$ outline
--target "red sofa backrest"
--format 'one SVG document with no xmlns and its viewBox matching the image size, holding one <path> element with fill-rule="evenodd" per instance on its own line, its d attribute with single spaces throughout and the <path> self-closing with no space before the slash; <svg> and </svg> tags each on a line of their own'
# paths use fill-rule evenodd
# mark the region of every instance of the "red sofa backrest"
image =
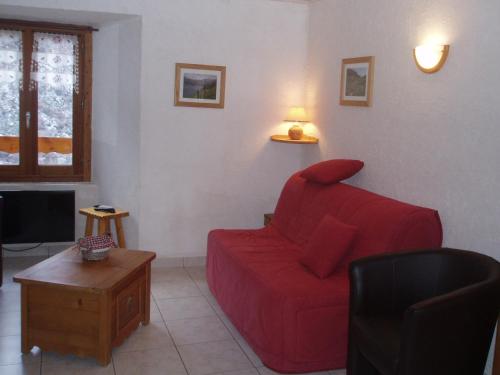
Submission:
<svg viewBox="0 0 500 375">
<path fill-rule="evenodd" d="M 325 214 L 330 214 L 345 223 L 358 227 L 358 234 L 347 261 L 361 257 L 378 253 L 421 248 L 433 248 L 440 247 L 442 243 L 442 229 L 440 219 L 437 211 L 430 209 L 416 206 L 378 195 L 343 183 L 337 183 L 326 185 L 308 181 L 300 176 L 300 171 L 291 177 L 284 186 L 276 208 L 273 224 L 280 233 L 292 241 L 302 246 L 307 243 L 310 236 Z"/>
</svg>

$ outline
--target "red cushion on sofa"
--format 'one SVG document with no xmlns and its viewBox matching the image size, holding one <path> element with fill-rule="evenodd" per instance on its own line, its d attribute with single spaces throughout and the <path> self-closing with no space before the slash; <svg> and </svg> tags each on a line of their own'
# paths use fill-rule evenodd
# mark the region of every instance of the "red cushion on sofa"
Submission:
<svg viewBox="0 0 500 375">
<path fill-rule="evenodd" d="M 300 258 L 300 262 L 320 278 L 323 279 L 331 275 L 342 259 L 346 254 L 350 248 L 357 231 L 357 227 L 345 224 L 330 215 L 326 215 L 321 221 L 319 225 L 312 235 L 308 243 L 305 248 L 305 252 L 304 256 Z"/>
<path fill-rule="evenodd" d="M 309 167 L 302 171 L 301 176 L 302 177 L 309 181 L 315 182 L 328 185 L 344 180 L 352 176 L 362 169 L 365 164 L 359 160 L 339 159 L 335 159 L 317 163 Z"/>
</svg>

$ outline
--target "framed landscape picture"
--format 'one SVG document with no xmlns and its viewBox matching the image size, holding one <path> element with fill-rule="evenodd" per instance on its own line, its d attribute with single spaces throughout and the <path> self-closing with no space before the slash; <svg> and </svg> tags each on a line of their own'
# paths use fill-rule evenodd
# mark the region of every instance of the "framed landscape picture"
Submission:
<svg viewBox="0 0 500 375">
<path fill-rule="evenodd" d="M 180 106 L 218 108 L 224 108 L 226 66 L 219 66 L 192 64 L 176 63 L 176 70 L 175 95 L 175 105 Z"/>
<path fill-rule="evenodd" d="M 374 63 L 374 56 L 369 56 L 367 57 L 363 57 L 343 59 L 342 62 L 341 81 L 340 100 L 340 105 L 359 106 L 370 106 L 372 97 L 373 85 Z"/>
</svg>

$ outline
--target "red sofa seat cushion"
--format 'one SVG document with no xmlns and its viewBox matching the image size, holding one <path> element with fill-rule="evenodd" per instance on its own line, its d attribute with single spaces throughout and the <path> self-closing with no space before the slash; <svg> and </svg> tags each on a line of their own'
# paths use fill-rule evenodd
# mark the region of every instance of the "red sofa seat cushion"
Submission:
<svg viewBox="0 0 500 375">
<path fill-rule="evenodd" d="M 341 261 L 350 249 L 358 228 L 351 225 L 344 224 L 330 215 L 326 215 L 321 221 L 318 227 L 313 233 L 305 248 L 305 254 L 300 258 L 300 262 L 322 280 L 332 274 L 336 267 L 338 267 Z"/>
<path fill-rule="evenodd" d="M 312 367 L 325 369 L 342 366 L 346 357 L 347 343 L 348 298 L 349 290 L 347 275 L 343 272 L 322 280 L 311 273 L 305 271 L 298 259 L 303 255 L 300 247 L 292 244 L 288 247 L 274 246 L 243 246 L 225 247 L 226 236 L 238 236 L 237 231 L 227 230 L 214 230 L 209 233 L 208 244 L 210 253 L 208 262 L 207 273 L 210 289 L 227 315 L 266 365 L 276 370 L 288 372 L 302 372 Z M 247 232 L 251 236 L 259 236 L 259 230 Z"/>
<path fill-rule="evenodd" d="M 210 236 L 217 238 L 218 243 L 221 247 L 230 248 L 242 246 L 255 248 L 264 247 L 284 248 L 297 247 L 295 244 L 280 234 L 274 226 L 270 225 L 259 229 L 218 229 L 211 232 Z"/>
</svg>

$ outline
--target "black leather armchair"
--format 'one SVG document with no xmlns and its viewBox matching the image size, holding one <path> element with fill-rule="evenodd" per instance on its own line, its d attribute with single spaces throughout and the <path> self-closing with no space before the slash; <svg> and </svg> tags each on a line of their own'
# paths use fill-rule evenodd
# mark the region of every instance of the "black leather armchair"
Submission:
<svg viewBox="0 0 500 375">
<path fill-rule="evenodd" d="M 483 375 L 489 348 L 500 308 L 500 264 L 491 257 L 468 251 L 452 249 L 437 249 L 404 253 L 388 254 L 361 259 L 352 263 L 350 267 L 351 290 L 350 297 L 349 348 L 347 370 L 347 375 Z"/>
</svg>

